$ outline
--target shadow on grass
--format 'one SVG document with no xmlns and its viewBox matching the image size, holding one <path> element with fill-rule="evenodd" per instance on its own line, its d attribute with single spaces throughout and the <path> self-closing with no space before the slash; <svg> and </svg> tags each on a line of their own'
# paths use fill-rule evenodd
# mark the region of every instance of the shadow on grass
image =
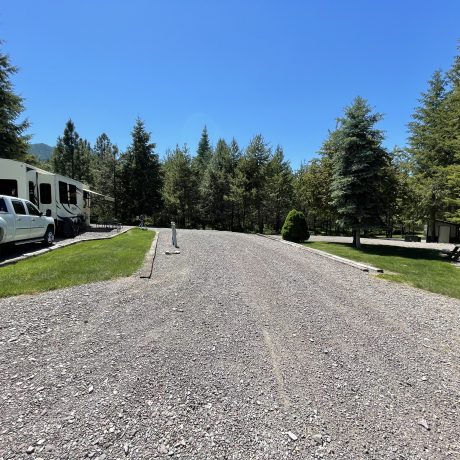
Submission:
<svg viewBox="0 0 460 460">
<path fill-rule="evenodd" d="M 359 253 L 366 254 L 374 256 L 395 257 L 410 259 L 421 260 L 441 261 L 450 262 L 447 258 L 442 256 L 439 250 L 435 249 L 414 248 L 388 245 L 362 245 L 361 249 L 354 248 L 351 243 L 332 243 L 324 242 L 325 246 L 331 244 L 338 248 L 342 247 Z M 311 243 L 307 242 L 304 244 L 308 245 Z"/>
</svg>

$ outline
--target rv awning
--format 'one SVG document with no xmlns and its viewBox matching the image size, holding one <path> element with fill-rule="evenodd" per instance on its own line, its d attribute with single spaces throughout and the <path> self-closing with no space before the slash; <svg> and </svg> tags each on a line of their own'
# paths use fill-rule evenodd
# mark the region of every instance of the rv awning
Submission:
<svg viewBox="0 0 460 460">
<path fill-rule="evenodd" d="M 101 198 L 107 201 L 111 202 L 115 202 L 115 199 L 111 197 L 98 193 L 86 188 L 83 188 L 83 191 L 88 193 L 96 197 Z"/>
</svg>

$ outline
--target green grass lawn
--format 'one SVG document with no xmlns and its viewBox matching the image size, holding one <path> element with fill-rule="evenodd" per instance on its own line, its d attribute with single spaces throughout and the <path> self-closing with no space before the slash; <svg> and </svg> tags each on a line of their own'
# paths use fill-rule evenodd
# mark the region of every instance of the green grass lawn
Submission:
<svg viewBox="0 0 460 460">
<path fill-rule="evenodd" d="M 460 298 L 460 268 L 456 267 L 440 254 L 439 250 L 412 248 L 384 245 L 363 245 L 361 250 L 354 248 L 350 244 L 319 242 L 306 242 L 305 246 L 320 250 L 356 261 L 369 264 L 389 272 L 378 276 L 388 280 L 404 283 L 433 292 L 453 297 Z"/>
<path fill-rule="evenodd" d="M 129 231 L 111 239 L 82 242 L 13 264 L 0 268 L 0 297 L 41 292 L 66 287 L 131 275 L 140 267 L 155 235 L 154 231 L 145 231 L 138 229 L 133 229 Z"/>
</svg>

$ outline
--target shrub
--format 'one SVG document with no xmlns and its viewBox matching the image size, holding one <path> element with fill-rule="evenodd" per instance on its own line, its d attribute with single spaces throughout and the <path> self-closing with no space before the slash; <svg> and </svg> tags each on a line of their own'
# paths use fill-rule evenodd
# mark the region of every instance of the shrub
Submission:
<svg viewBox="0 0 460 460">
<path fill-rule="evenodd" d="M 281 232 L 282 238 L 289 241 L 296 242 L 300 242 L 308 240 L 311 234 L 309 234 L 305 217 L 303 213 L 294 209 L 289 212 L 286 218 L 283 226 Z"/>
</svg>

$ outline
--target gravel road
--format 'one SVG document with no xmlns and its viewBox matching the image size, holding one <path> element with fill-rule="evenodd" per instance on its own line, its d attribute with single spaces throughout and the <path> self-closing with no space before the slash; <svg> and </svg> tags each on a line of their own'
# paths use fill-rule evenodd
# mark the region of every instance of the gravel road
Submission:
<svg viewBox="0 0 460 460">
<path fill-rule="evenodd" d="M 161 231 L 152 280 L 142 280 L 134 277 L 55 291 L 50 294 L 0 299 L 0 459 L 142 459 L 165 458 L 200 459 L 460 459 L 460 301 L 390 283 L 317 255 L 253 235 L 178 230 L 180 255 L 166 255 L 171 233 Z"/>
</svg>

